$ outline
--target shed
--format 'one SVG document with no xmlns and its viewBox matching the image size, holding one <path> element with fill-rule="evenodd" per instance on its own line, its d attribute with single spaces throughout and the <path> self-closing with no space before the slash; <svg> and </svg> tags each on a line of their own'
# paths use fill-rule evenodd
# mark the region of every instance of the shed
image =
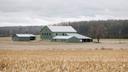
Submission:
<svg viewBox="0 0 128 72">
<path fill-rule="evenodd" d="M 73 37 L 71 36 L 57 36 L 53 37 L 52 41 L 62 42 L 63 41 L 64 42 L 68 42 L 69 39 Z"/>
<path fill-rule="evenodd" d="M 92 42 L 92 38 L 85 36 L 75 33 L 69 34 L 71 33 L 67 34 L 67 36 L 57 36 L 53 37 L 52 41 L 63 42 L 61 41 L 66 42 Z"/>
<path fill-rule="evenodd" d="M 29 41 L 37 39 L 36 38 L 36 36 L 32 34 L 15 34 L 13 35 L 12 36 L 12 40 L 17 41 Z"/>
<path fill-rule="evenodd" d="M 91 38 L 77 33 L 67 33 L 68 36 L 73 36 L 79 39 L 80 42 L 92 42 L 94 40 Z"/>
</svg>

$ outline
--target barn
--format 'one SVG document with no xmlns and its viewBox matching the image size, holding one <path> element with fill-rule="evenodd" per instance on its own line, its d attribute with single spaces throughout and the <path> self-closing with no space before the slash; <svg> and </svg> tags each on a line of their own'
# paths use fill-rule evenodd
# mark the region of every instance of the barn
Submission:
<svg viewBox="0 0 128 72">
<path fill-rule="evenodd" d="M 36 36 L 32 34 L 13 34 L 12 36 L 12 40 L 15 41 L 29 41 L 37 39 L 36 38 Z"/>
<path fill-rule="evenodd" d="M 58 41 L 61 42 L 92 42 L 93 41 L 92 38 L 76 33 L 78 32 L 71 26 L 44 26 L 41 30 L 41 39 L 44 40 Z"/>
</svg>

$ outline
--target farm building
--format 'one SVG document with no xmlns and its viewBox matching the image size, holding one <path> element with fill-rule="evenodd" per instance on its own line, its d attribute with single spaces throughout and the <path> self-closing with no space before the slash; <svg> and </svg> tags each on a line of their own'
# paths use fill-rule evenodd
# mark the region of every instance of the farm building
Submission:
<svg viewBox="0 0 128 72">
<path fill-rule="evenodd" d="M 44 26 L 41 30 L 41 39 L 55 41 L 70 42 L 92 42 L 92 38 L 85 36 L 82 35 L 77 33 L 77 31 L 71 26 Z"/>
<path fill-rule="evenodd" d="M 36 36 L 32 34 L 15 34 L 13 35 L 12 36 L 12 40 L 17 41 L 29 41 L 37 39 L 36 38 Z"/>
</svg>

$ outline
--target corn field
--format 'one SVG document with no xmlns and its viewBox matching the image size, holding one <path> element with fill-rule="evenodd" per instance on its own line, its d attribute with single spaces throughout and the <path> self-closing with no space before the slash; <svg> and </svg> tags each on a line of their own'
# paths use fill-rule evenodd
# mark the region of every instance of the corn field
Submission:
<svg viewBox="0 0 128 72">
<path fill-rule="evenodd" d="M 128 51 L 121 50 L 109 51 L 111 50 L 103 50 L 83 51 L 77 50 L 79 51 L 42 51 L 17 51 L 9 50 L 11 51 L 5 50 L 1 50 L 0 53 L 0 72 L 127 72 L 128 70 Z"/>
</svg>

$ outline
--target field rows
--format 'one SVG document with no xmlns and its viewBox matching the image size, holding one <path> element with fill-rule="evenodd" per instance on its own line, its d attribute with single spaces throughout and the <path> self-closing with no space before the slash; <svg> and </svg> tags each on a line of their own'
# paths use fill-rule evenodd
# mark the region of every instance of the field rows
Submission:
<svg viewBox="0 0 128 72">
<path fill-rule="evenodd" d="M 13 51 L 1 50 L 0 53 L 0 71 L 3 72 L 127 72 L 128 70 L 128 51 L 119 51 L 121 50 L 114 51 L 106 50 L 86 51 Z"/>
</svg>

